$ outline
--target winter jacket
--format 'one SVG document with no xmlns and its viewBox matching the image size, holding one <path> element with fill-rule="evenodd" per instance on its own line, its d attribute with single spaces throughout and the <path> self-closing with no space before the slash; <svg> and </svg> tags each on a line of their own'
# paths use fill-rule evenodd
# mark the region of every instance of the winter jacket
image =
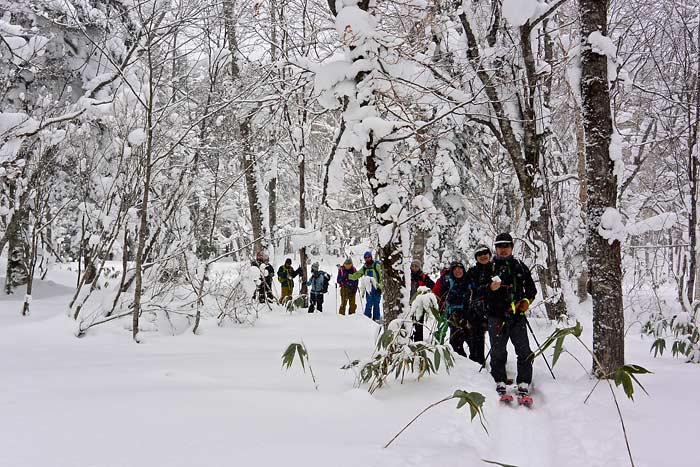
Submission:
<svg viewBox="0 0 700 467">
<path fill-rule="evenodd" d="M 277 273 L 278 279 L 281 284 L 281 287 L 286 288 L 292 288 L 294 284 L 293 279 L 302 273 L 300 266 L 296 271 L 290 266 L 284 264 L 278 269 Z"/>
<path fill-rule="evenodd" d="M 411 271 L 411 287 L 410 296 L 412 299 L 415 295 L 419 287 L 427 287 L 431 289 L 435 286 L 435 282 L 425 273 L 420 270 L 416 272 Z"/>
<path fill-rule="evenodd" d="M 349 275 L 350 280 L 358 280 L 364 276 L 373 277 L 375 282 L 371 289 L 368 293 L 372 295 L 376 295 L 381 294 L 382 287 L 383 283 L 380 263 L 376 260 L 371 266 L 363 265 L 361 269 L 354 273 Z"/>
<path fill-rule="evenodd" d="M 338 269 L 337 280 L 337 284 L 342 288 L 347 288 L 350 292 L 355 293 L 358 288 L 358 281 L 350 279 L 350 275 L 356 273 L 357 269 L 353 266 L 347 270 L 343 265 Z"/>
<path fill-rule="evenodd" d="M 442 275 L 432 288 L 432 292 L 437 296 L 441 309 L 444 309 L 448 315 L 456 314 L 460 316 L 464 316 L 469 304 L 470 294 L 469 283 L 467 279 L 466 273 L 459 279 L 454 277 L 452 270 Z"/>
<path fill-rule="evenodd" d="M 493 275 L 499 277 L 501 281 L 501 287 L 495 291 L 488 290 L 486 296 L 489 308 L 488 311 L 489 315 L 497 319 L 503 319 L 507 316 L 513 316 L 513 310 L 515 305 L 522 299 L 526 299 L 532 302 L 536 296 L 537 292 L 536 287 L 529 269 L 525 264 L 511 256 L 505 257 L 494 257 L 493 262 Z"/>
<path fill-rule="evenodd" d="M 320 270 L 312 273 L 311 277 L 309 279 L 306 284 L 310 288 L 310 292 L 316 294 L 321 294 L 327 292 L 327 284 L 330 279 L 330 275 L 322 270 Z"/>
<path fill-rule="evenodd" d="M 492 278 L 496 275 L 495 270 L 495 266 L 493 262 L 485 264 L 478 263 L 469 269 L 466 274 L 469 285 L 471 295 L 471 299 L 468 314 L 469 320 L 475 320 L 484 319 L 489 313 L 490 302 L 487 299 Z"/>
</svg>

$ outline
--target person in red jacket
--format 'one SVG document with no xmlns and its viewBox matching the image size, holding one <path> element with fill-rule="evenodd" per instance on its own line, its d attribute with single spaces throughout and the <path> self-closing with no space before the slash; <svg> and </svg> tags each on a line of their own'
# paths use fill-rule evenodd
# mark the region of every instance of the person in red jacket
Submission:
<svg viewBox="0 0 700 467">
<path fill-rule="evenodd" d="M 432 289 L 435 285 L 434 281 L 425 273 L 421 270 L 421 262 L 418 260 L 413 260 L 410 267 L 411 273 L 411 286 L 410 299 L 413 300 L 419 287 L 425 287 Z M 424 327 L 425 313 L 423 313 L 414 324 L 413 341 L 422 341 L 424 336 L 423 331 Z"/>
</svg>

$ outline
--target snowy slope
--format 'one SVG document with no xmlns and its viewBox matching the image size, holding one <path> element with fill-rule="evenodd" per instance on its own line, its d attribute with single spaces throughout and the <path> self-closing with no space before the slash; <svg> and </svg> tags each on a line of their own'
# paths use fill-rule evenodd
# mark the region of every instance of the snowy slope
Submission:
<svg viewBox="0 0 700 467">
<path fill-rule="evenodd" d="M 630 465 L 609 389 L 601 384 L 587 405 L 582 404 L 593 383 L 570 356 L 562 355 L 554 382 L 540 358 L 535 364 L 535 409 L 497 406 L 490 376 L 470 361 L 459 359 L 455 371 L 416 382 L 394 383 L 370 396 L 365 389 L 353 389 L 354 373 L 339 369 L 348 359 L 369 356 L 378 327 L 362 316 L 342 317 L 331 312 L 335 307 L 334 288 L 328 295 L 328 311 L 323 314 L 264 312 L 254 327 L 221 329 L 206 323 L 201 336 L 160 336 L 150 332 L 144 345 L 135 345 L 121 326 L 98 328 L 80 340 L 71 335 L 73 323 L 63 316 L 71 279 L 67 273 L 51 284 L 41 283 L 34 297 L 34 314 L 27 319 L 17 316 L 21 297 L 0 299 L 0 415 L 0 466 L 111 467 L 200 466 L 479 466 L 482 458 L 527 467 Z M 692 396 L 700 381 L 699 367 L 669 358 L 653 359 L 648 354 L 649 343 L 632 332 L 628 339 L 628 360 L 653 370 L 655 374 L 641 378 L 652 397 L 638 393 L 634 404 L 618 392 L 637 466 L 697 466 L 685 448 L 697 441 L 700 407 Z M 422 408 L 452 393 L 455 389 L 476 390 L 488 395 L 484 410 L 490 435 L 451 402 L 439 406 L 414 423 L 388 450 L 381 447 Z M 281 355 L 288 344 L 302 339 L 307 346 L 320 390 L 296 363 L 289 371 L 281 369 Z M 587 368 L 591 362 L 572 341 L 567 346 Z M 544 321 L 533 323 L 541 341 L 552 330 Z"/>
</svg>

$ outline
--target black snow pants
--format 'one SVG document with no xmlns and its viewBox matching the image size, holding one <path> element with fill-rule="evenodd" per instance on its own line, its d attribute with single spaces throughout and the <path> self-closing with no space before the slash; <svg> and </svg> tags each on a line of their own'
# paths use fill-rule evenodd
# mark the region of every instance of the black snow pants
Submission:
<svg viewBox="0 0 700 467">
<path fill-rule="evenodd" d="M 507 344 L 509 339 L 513 343 L 517 356 L 517 383 L 531 383 L 532 379 L 532 352 L 529 345 L 529 342 L 526 317 L 521 316 L 515 317 L 508 317 L 505 321 L 491 317 L 488 320 L 488 328 L 491 346 L 491 374 L 497 383 L 506 381 Z"/>
<path fill-rule="evenodd" d="M 486 319 L 469 319 L 469 331 L 467 341 L 469 349 L 469 359 L 483 365 L 485 360 L 485 355 L 484 351 L 485 343 L 485 334 L 487 326 Z"/>
<path fill-rule="evenodd" d="M 314 308 L 317 308 L 319 312 L 322 312 L 322 309 L 324 298 L 322 293 L 316 293 L 310 292 L 310 303 L 308 311 L 310 313 L 314 313 Z"/>
</svg>

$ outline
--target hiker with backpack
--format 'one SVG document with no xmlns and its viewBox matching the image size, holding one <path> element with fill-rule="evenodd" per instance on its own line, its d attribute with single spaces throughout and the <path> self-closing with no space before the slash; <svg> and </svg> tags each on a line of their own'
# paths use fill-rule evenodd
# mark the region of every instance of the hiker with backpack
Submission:
<svg viewBox="0 0 700 467">
<path fill-rule="evenodd" d="M 436 283 L 425 273 L 421 270 L 421 262 L 418 260 L 413 260 L 410 265 L 411 275 L 411 281 L 410 300 L 412 302 L 416 295 L 416 293 L 419 287 L 426 287 L 432 290 Z M 422 313 L 420 317 L 414 322 L 414 328 L 412 337 L 414 341 L 422 341 L 424 337 L 423 331 L 424 329 L 425 313 Z"/>
<path fill-rule="evenodd" d="M 469 302 L 470 294 L 469 283 L 466 276 L 466 269 L 462 261 L 454 261 L 449 268 L 436 283 L 431 291 L 438 297 L 443 319 L 438 324 L 438 328 L 436 332 L 436 338 L 438 342 L 443 343 L 448 327 L 450 331 L 449 342 L 454 351 L 460 355 L 467 357 L 464 347 L 466 340 L 466 313 Z"/>
<path fill-rule="evenodd" d="M 353 315 L 356 310 L 356 295 L 358 288 L 358 281 L 350 278 L 351 275 L 357 272 L 357 270 L 353 265 L 352 258 L 347 258 L 338 270 L 337 279 L 336 283 L 340 286 L 341 303 L 340 304 L 339 312 L 342 316 L 346 314 L 346 307 L 349 307 L 348 314 Z"/>
<path fill-rule="evenodd" d="M 255 259 L 251 261 L 251 265 L 260 271 L 260 282 L 257 287 L 253 297 L 258 299 L 258 303 L 267 303 L 274 302 L 275 300 L 272 290 L 272 280 L 274 273 L 274 268 L 269 262 L 269 258 L 264 250 L 259 250 L 256 254 Z"/>
<path fill-rule="evenodd" d="M 485 362 L 485 334 L 488 328 L 488 306 L 487 295 L 495 273 L 494 264 L 491 260 L 492 254 L 490 249 L 487 245 L 481 244 L 474 249 L 474 257 L 477 263 L 467 271 L 467 279 L 469 283 L 471 297 L 467 314 L 468 331 L 467 342 L 469 349 L 469 358 L 483 366 Z"/>
<path fill-rule="evenodd" d="M 310 304 L 308 309 L 308 313 L 313 313 L 315 308 L 321 313 L 324 299 L 324 294 L 327 293 L 330 279 L 330 275 L 327 273 L 319 269 L 319 262 L 314 262 L 311 267 L 311 276 L 306 284 L 310 289 Z"/>
<path fill-rule="evenodd" d="M 354 273 L 349 275 L 350 280 L 362 280 L 360 279 L 367 276 L 369 283 L 369 287 L 365 286 L 366 292 L 366 304 L 364 312 L 365 316 L 372 319 L 378 323 L 381 321 L 380 309 L 379 307 L 381 298 L 383 281 L 382 280 L 381 267 L 379 262 L 374 260 L 371 252 L 367 250 L 364 254 L 364 264 L 361 269 Z"/>
<path fill-rule="evenodd" d="M 292 299 L 294 284 L 294 278 L 303 273 L 302 269 L 300 265 L 296 270 L 292 268 L 292 258 L 287 258 L 282 266 L 278 269 L 277 274 L 278 279 L 281 285 L 281 294 L 279 302 L 280 304 L 284 305 Z"/>
<path fill-rule="evenodd" d="M 532 381 L 532 352 L 529 345 L 528 328 L 526 313 L 537 292 L 530 270 L 523 262 L 513 257 L 514 238 L 508 233 L 500 233 L 495 240 L 496 255 L 493 259 L 493 274 L 486 296 L 488 303 L 488 329 L 491 346 L 491 373 L 496 383 L 496 389 L 502 401 L 510 402 L 514 398 L 507 394 L 506 380 L 507 344 L 511 340 L 517 355 L 517 378 L 519 403 L 532 404 L 529 395 L 529 386 Z"/>
</svg>

